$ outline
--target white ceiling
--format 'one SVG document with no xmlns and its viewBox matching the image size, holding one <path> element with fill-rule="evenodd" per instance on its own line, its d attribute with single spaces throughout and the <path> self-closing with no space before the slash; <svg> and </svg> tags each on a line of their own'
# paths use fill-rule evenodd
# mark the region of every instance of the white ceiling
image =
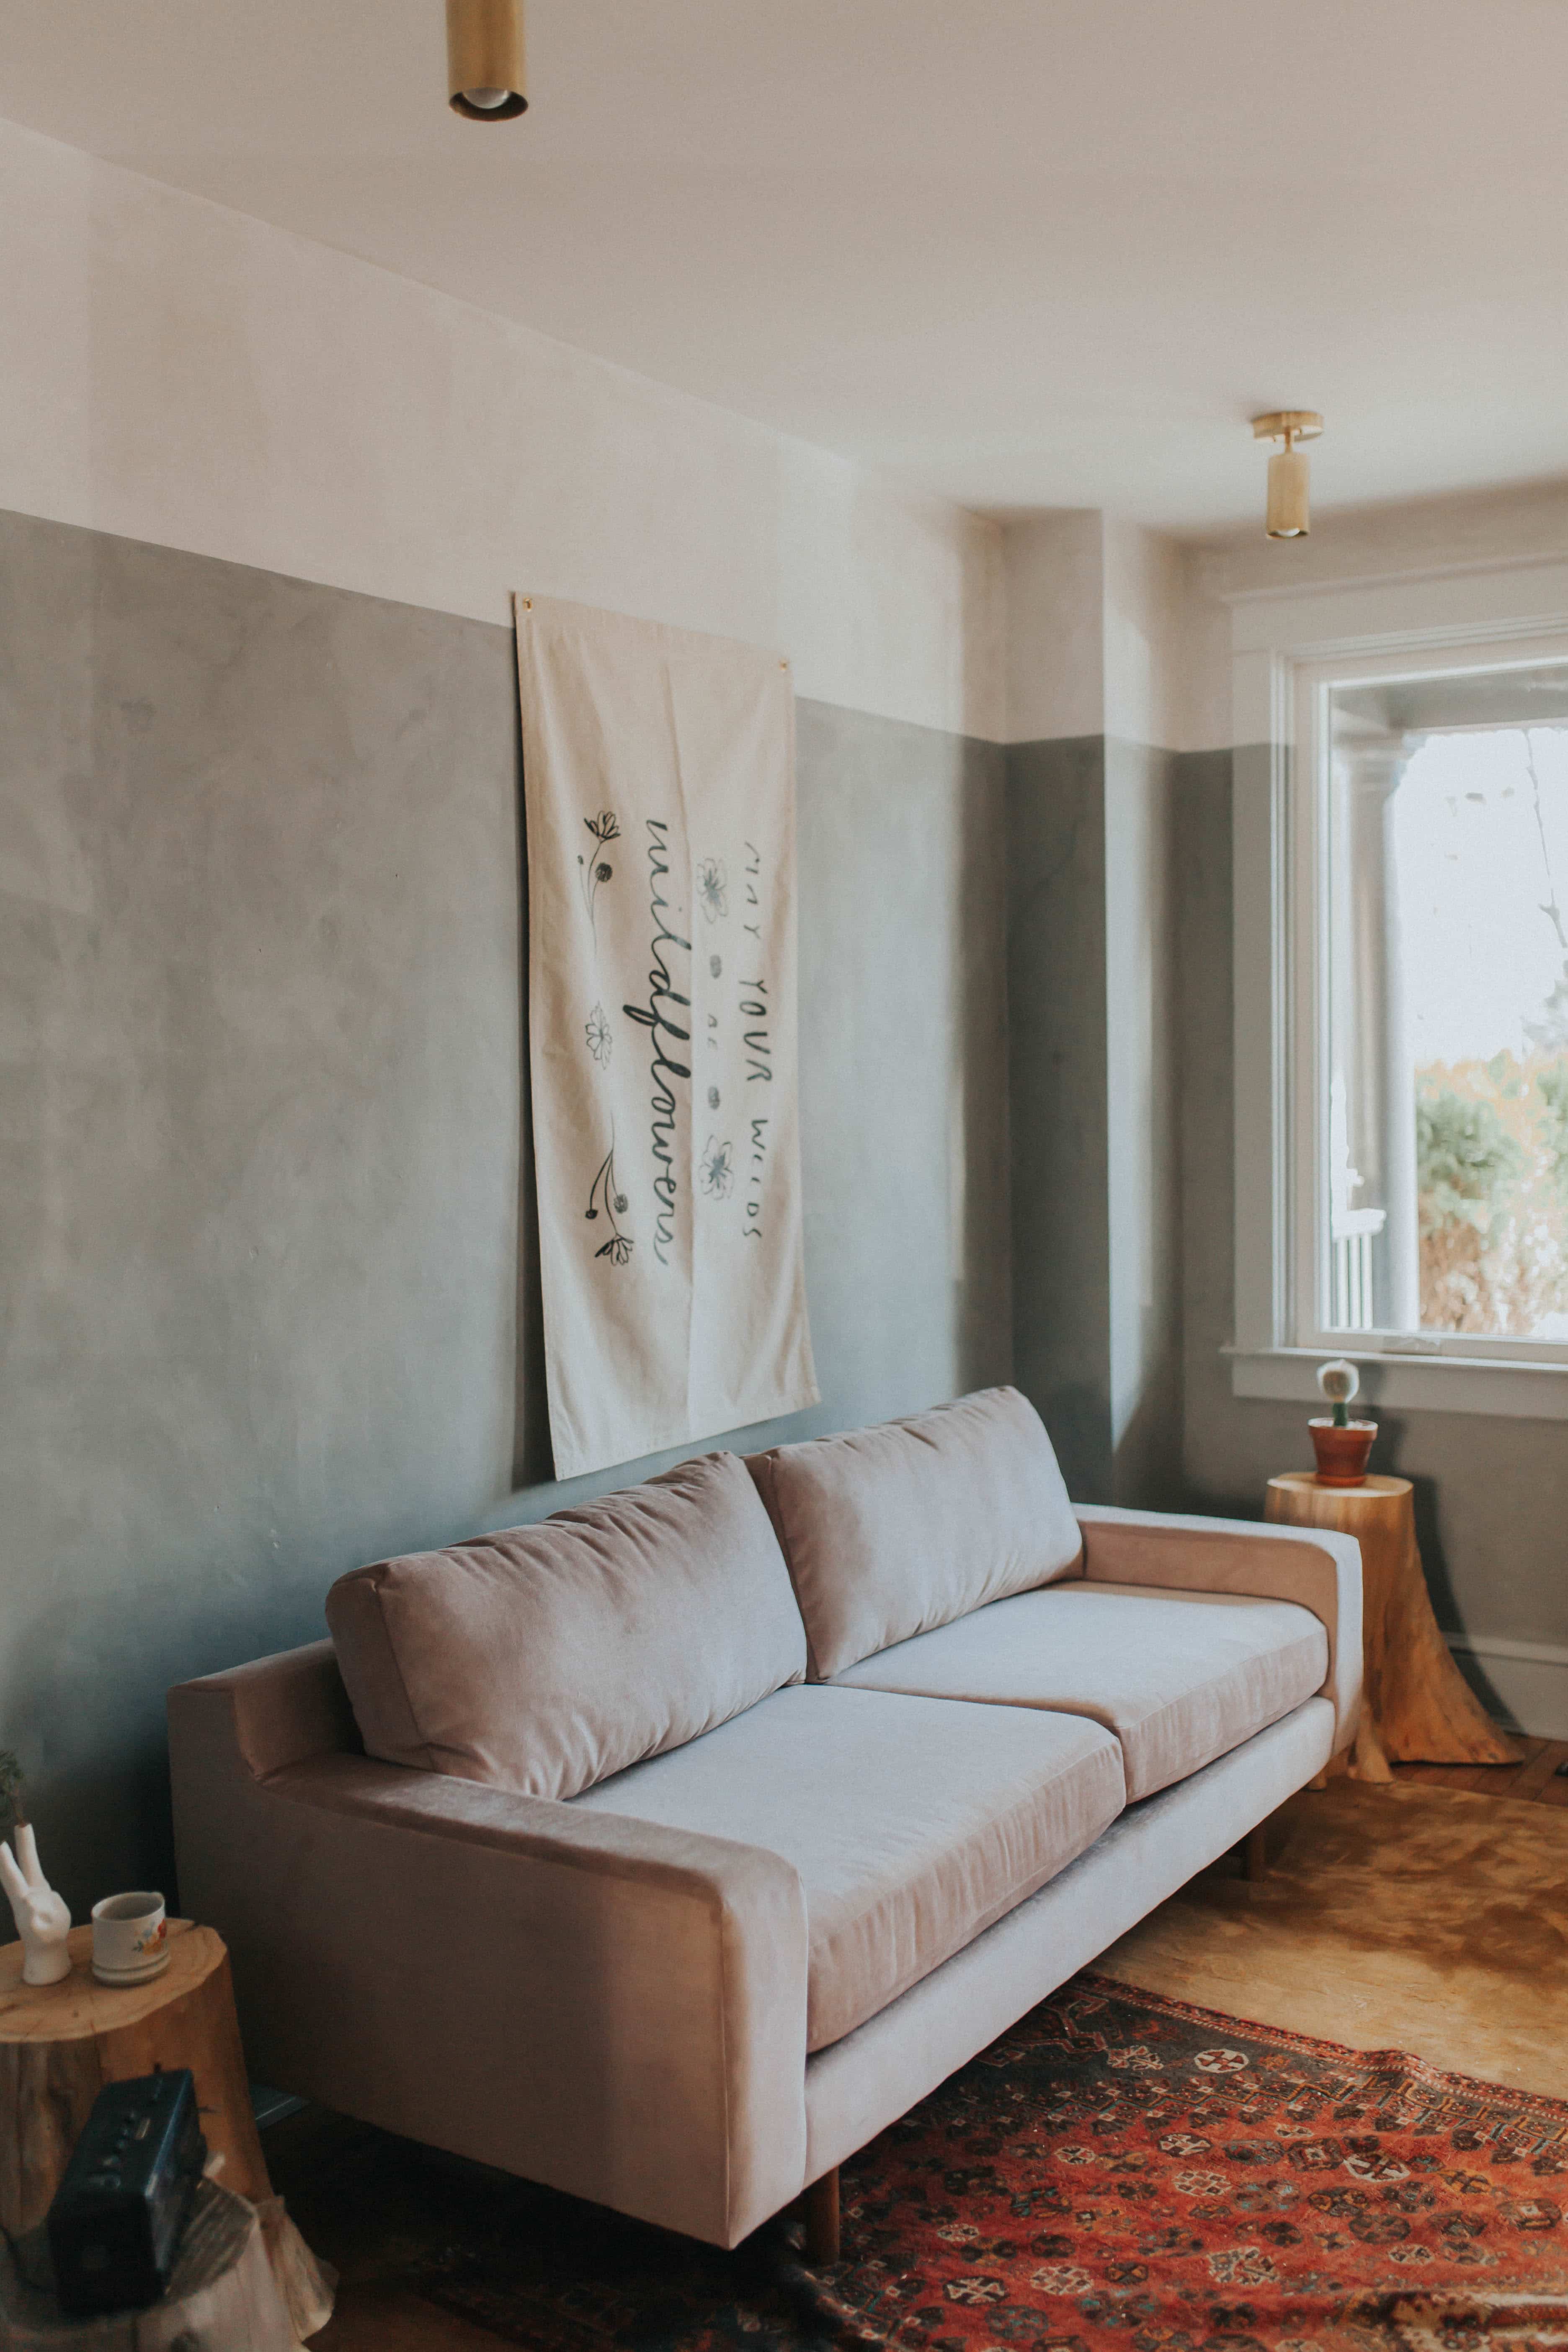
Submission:
<svg viewBox="0 0 1568 2352">
<path fill-rule="evenodd" d="M 1193 531 L 1257 514 L 1263 467 L 1245 420 L 1264 407 L 1319 406 L 1329 423 L 1313 461 L 1320 507 L 1568 474 L 1568 0 L 529 0 L 531 110 L 513 123 L 469 125 L 447 110 L 440 0 L 0 0 L 0 114 L 432 285 L 984 510 L 1100 505 L 1158 526 Z"/>
</svg>

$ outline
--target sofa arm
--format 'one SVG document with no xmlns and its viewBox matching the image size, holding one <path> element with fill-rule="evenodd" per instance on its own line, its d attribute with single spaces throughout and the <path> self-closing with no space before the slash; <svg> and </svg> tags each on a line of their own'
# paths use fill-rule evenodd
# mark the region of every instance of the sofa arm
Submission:
<svg viewBox="0 0 1568 2352">
<path fill-rule="evenodd" d="M 231 1950 L 248 2057 L 258 2076 L 374 2124 L 728 2247 L 804 2188 L 806 1934 L 804 1892 L 794 1866 L 769 1851 L 332 1752 L 258 1775 L 242 1752 L 231 1678 L 216 1675 L 169 1694 L 177 1853 L 183 1904 L 222 1931 Z"/>
<path fill-rule="evenodd" d="M 1318 1616 L 1327 1631 L 1330 1664 L 1321 1692 L 1336 1708 L 1335 1754 L 1351 1746 L 1359 1718 L 1363 1675 L 1361 1554 L 1355 1538 L 1331 1531 L 1103 1507 L 1080 1507 L 1075 1511 L 1084 1532 L 1084 1576 L 1098 1580 L 1292 1601 Z"/>
</svg>

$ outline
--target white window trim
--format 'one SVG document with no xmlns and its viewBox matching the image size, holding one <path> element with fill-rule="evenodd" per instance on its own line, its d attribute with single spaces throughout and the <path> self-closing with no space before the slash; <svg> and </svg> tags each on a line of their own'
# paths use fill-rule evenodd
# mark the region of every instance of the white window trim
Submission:
<svg viewBox="0 0 1568 2352">
<path fill-rule="evenodd" d="M 1311 1202 L 1321 1157 L 1309 1124 L 1320 1115 L 1313 1071 L 1291 1068 L 1291 1030 L 1306 1015 L 1302 1034 L 1318 1037 L 1321 1024 L 1310 1018 L 1318 981 L 1312 780 L 1293 776 L 1302 712 L 1327 677 L 1458 666 L 1470 659 L 1568 656 L 1568 561 L 1486 567 L 1286 593 L 1276 588 L 1232 599 L 1236 1264 L 1236 1339 L 1228 1349 L 1237 1396 L 1312 1402 L 1323 1347 L 1298 1345 L 1297 1299 L 1310 1267 L 1316 1220 L 1294 1215 L 1297 1202 Z M 1416 1340 L 1360 1333 L 1342 1343 L 1361 1365 L 1367 1402 L 1394 1408 L 1568 1420 L 1568 1351 L 1546 1347 L 1523 1356 L 1517 1342 Z"/>
</svg>

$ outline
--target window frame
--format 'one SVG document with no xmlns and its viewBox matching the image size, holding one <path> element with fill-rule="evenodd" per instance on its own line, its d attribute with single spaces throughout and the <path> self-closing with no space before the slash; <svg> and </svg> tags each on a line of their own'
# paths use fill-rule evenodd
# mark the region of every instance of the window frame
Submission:
<svg viewBox="0 0 1568 2352">
<path fill-rule="evenodd" d="M 1337 1330 L 1327 1318 L 1328 1187 L 1328 1005 L 1329 695 L 1332 686 L 1568 660 L 1568 563 L 1479 567 L 1416 577 L 1232 598 L 1235 1053 L 1236 1336 L 1228 1349 L 1236 1395 L 1316 1401 L 1315 1366 L 1328 1354 L 1349 1353 L 1362 1365 L 1367 1400 L 1387 1406 L 1568 1419 L 1568 1345 L 1510 1338 Z"/>
</svg>

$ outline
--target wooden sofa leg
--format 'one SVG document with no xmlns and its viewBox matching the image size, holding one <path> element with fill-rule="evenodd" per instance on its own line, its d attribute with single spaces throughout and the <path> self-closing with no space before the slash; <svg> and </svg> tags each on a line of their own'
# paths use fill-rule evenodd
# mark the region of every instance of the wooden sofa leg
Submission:
<svg viewBox="0 0 1568 2352">
<path fill-rule="evenodd" d="M 803 2200 L 807 2259 L 816 2263 L 836 2263 L 840 2258 L 841 2242 L 839 2174 L 837 2167 L 805 2189 Z"/>
<path fill-rule="evenodd" d="M 1258 1884 L 1266 1877 L 1268 1869 L 1268 1851 L 1266 1824 L 1259 1824 L 1248 1832 L 1246 1842 L 1246 1877 L 1249 1883 Z"/>
</svg>

